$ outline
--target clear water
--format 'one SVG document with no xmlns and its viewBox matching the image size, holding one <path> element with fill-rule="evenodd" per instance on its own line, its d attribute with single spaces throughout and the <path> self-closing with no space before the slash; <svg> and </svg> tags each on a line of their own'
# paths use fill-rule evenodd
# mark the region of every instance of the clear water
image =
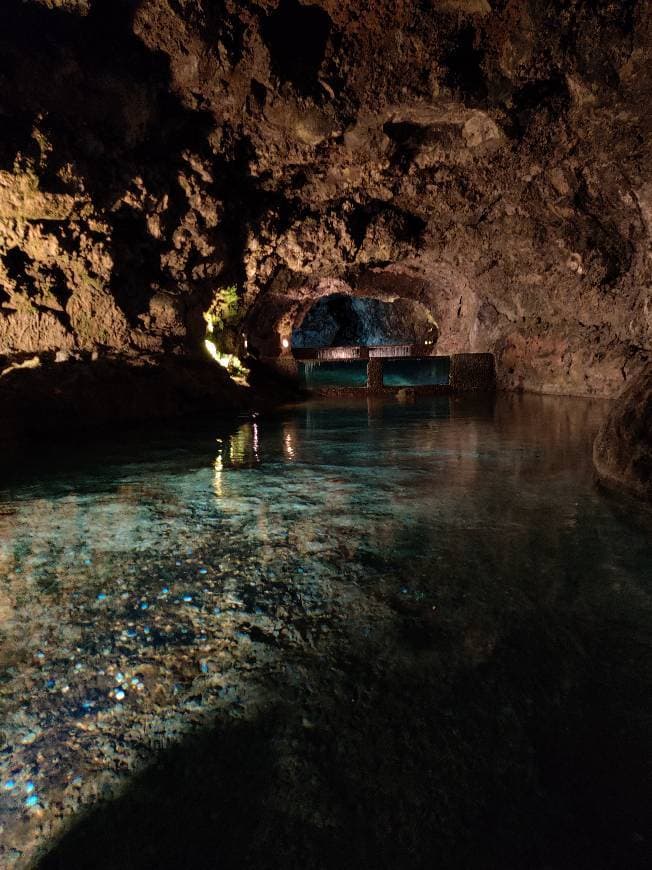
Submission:
<svg viewBox="0 0 652 870">
<path fill-rule="evenodd" d="M 306 387 L 313 389 L 332 386 L 351 387 L 364 387 L 367 383 L 367 360 L 362 361 L 320 362 L 299 363 L 299 370 L 302 381 Z"/>
<path fill-rule="evenodd" d="M 450 357 L 434 357 L 429 359 L 388 359 L 383 362 L 383 382 L 384 386 L 401 387 L 425 385 L 445 385 L 449 384 L 450 362 Z"/>
<path fill-rule="evenodd" d="M 209 867 L 218 851 L 221 866 L 414 867 L 449 867 L 642 867 L 647 849 L 649 703 L 652 523 L 637 503 L 609 498 L 594 485 L 589 457 L 591 440 L 604 407 L 577 400 L 526 397 L 474 402 L 443 398 L 406 405 L 380 402 L 312 403 L 271 416 L 162 435 L 150 432 L 67 453 L 55 446 L 5 470 L 0 500 L 0 866 L 31 866 L 51 846 L 81 806 L 102 806 L 76 823 L 43 867 Z M 156 756 L 163 767 L 132 780 Z M 199 731 L 206 743 L 188 743 L 188 733 Z"/>
<path fill-rule="evenodd" d="M 450 357 L 435 357 L 426 359 L 406 358 L 383 358 L 383 385 L 390 387 L 404 387 L 428 385 L 445 385 L 449 383 Z M 327 362 L 320 361 L 298 362 L 301 381 L 307 388 L 316 389 L 323 387 L 363 387 L 367 385 L 367 360 L 357 361 Z"/>
</svg>

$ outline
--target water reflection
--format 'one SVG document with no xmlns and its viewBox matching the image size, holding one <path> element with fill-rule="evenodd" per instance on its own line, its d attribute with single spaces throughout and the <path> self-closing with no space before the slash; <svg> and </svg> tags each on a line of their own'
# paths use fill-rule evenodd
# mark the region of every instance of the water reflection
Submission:
<svg viewBox="0 0 652 870">
<path fill-rule="evenodd" d="M 602 408 L 585 402 L 530 398 L 471 403 L 446 397 L 407 405 L 368 400 L 340 405 L 314 403 L 271 418 L 248 418 L 227 434 L 186 436 L 147 454 L 136 444 L 129 459 L 14 486 L 0 500 L 0 689 L 2 862 L 28 860 L 37 845 L 58 832 L 67 813 L 112 791 L 153 752 L 208 722 L 255 722 L 264 710 L 285 701 L 298 717 L 298 733 L 289 736 L 297 803 L 327 819 L 336 811 L 306 785 L 321 778 L 303 735 L 309 731 L 329 746 L 333 733 L 351 755 L 329 765 L 347 764 L 348 787 L 382 819 L 382 794 L 421 815 L 423 840 L 441 835 L 445 823 L 423 813 L 433 801 L 457 814 L 490 813 L 486 798 L 514 814 L 547 730 L 560 736 L 592 706 L 593 675 L 598 673 L 619 723 L 618 693 L 628 698 L 624 717 L 643 714 L 637 676 L 621 664 L 649 651 L 651 535 L 645 520 L 635 523 L 594 488 L 588 447 Z M 359 744 L 350 698 L 382 741 L 409 740 L 388 760 L 384 746 Z M 636 808 L 631 805 L 620 835 L 637 833 Z M 507 769 L 515 798 L 497 798 Z M 638 732 L 632 732 L 621 752 L 640 752 Z M 405 768 L 413 779 L 409 795 L 400 790 Z M 393 847 L 377 830 L 372 836 L 390 854 Z M 415 746 L 421 746 L 419 764 L 409 761 Z M 572 718 L 563 728 L 555 709 Z M 376 789 L 370 797 L 360 783 L 369 781 Z M 601 720 L 592 727 L 605 737 Z M 473 763 L 484 771 L 476 781 Z"/>
<path fill-rule="evenodd" d="M 261 462 L 260 448 L 260 428 L 258 423 L 254 421 L 249 421 L 240 426 L 228 440 L 228 462 L 231 467 L 253 467 Z"/>
<path fill-rule="evenodd" d="M 284 422 L 283 427 L 283 443 L 284 457 L 289 463 L 297 458 L 295 448 L 295 444 L 297 440 L 296 426 L 289 422 Z"/>
</svg>

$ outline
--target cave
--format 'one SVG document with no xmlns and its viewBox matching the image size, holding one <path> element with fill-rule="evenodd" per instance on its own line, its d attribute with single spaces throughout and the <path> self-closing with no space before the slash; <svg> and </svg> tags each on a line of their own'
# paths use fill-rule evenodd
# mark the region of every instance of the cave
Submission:
<svg viewBox="0 0 652 870">
<path fill-rule="evenodd" d="M 419 303 L 406 300 L 385 301 L 371 297 L 360 297 L 340 293 L 323 297 L 310 308 L 293 330 L 289 345 L 298 362 L 297 373 L 304 387 L 310 391 L 317 389 L 336 390 L 349 387 L 380 391 L 390 388 L 441 387 L 449 385 L 451 369 L 450 357 L 434 358 L 438 331 L 437 325 L 428 309 Z M 488 390 L 493 384 L 493 361 L 490 362 Z M 457 376 L 459 382 L 461 365 L 457 363 Z M 474 359 L 476 374 L 479 367 Z"/>
<path fill-rule="evenodd" d="M 649 865 L 650 642 L 652 619 L 652 7 L 650 0 L 418 0 L 403 3 L 306 0 L 2 0 L 0 21 L 0 867 L 18 870 L 201 870 L 211 868 L 427 870 L 641 870 Z"/>
</svg>

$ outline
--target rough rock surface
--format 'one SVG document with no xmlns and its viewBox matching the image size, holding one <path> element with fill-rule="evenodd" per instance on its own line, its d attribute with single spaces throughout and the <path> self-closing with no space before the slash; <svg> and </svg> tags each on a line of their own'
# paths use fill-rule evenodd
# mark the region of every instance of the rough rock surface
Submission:
<svg viewBox="0 0 652 870">
<path fill-rule="evenodd" d="M 594 464 L 601 479 L 606 483 L 619 489 L 628 490 L 647 499 L 652 503 L 652 365 L 648 365 L 644 370 L 616 401 L 594 444 Z"/>
<path fill-rule="evenodd" d="M 103 358 L 90 364 L 78 361 L 15 368 L 2 377 L 2 421 L 0 427 L 0 447 L 17 445 L 24 439 L 52 433 L 70 433 L 71 429 L 82 438 L 86 430 L 95 426 L 122 426 L 145 421 L 202 414 L 211 408 L 236 412 L 256 403 L 251 391 L 235 383 L 221 367 L 200 360 L 155 356 L 129 361 L 119 356 Z"/>
<path fill-rule="evenodd" d="M 324 297 L 314 304 L 298 328 L 293 331 L 291 343 L 292 348 L 303 347 L 372 346 L 391 344 L 436 342 L 437 331 L 428 309 L 420 303 L 402 299 L 390 303 L 370 298 L 341 295 Z"/>
<path fill-rule="evenodd" d="M 651 231 L 652 215 L 652 5 L 642 0 L 504 0 L 375 0 L 368 2 L 269 0 L 3 0 L 0 17 L 0 354 L 8 359 L 63 350 L 135 355 L 197 350 L 204 329 L 201 315 L 221 286 L 238 286 L 252 346 L 272 355 L 318 297 L 342 290 L 386 300 L 415 299 L 430 308 L 439 328 L 439 352 L 493 351 L 500 387 L 610 397 L 646 362 L 652 345 Z"/>
</svg>

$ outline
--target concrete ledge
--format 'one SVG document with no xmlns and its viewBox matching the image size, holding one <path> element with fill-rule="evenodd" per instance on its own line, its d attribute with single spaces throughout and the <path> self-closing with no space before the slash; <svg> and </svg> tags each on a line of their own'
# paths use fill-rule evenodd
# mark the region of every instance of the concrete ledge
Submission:
<svg viewBox="0 0 652 870">
<path fill-rule="evenodd" d="M 490 392 L 496 389 L 495 363 L 493 354 L 486 353 L 451 354 L 448 385 L 439 385 L 438 392 L 468 392 L 477 391 Z M 368 356 L 368 386 L 353 388 L 334 385 L 330 387 L 312 387 L 308 391 L 323 394 L 330 392 L 341 393 L 345 391 L 364 391 L 388 393 L 395 393 L 400 387 L 386 387 L 383 383 L 383 364 L 390 359 L 418 359 L 410 356 L 388 358 Z M 300 376 L 300 364 L 314 362 L 316 366 L 325 362 L 352 362 L 355 358 L 347 359 L 338 358 L 314 360 L 306 359 L 296 359 L 288 354 L 275 358 L 267 358 L 260 361 L 288 381 L 297 382 Z M 424 358 L 432 359 L 436 357 L 429 356 Z M 357 361 L 365 358 L 358 356 Z"/>
</svg>

